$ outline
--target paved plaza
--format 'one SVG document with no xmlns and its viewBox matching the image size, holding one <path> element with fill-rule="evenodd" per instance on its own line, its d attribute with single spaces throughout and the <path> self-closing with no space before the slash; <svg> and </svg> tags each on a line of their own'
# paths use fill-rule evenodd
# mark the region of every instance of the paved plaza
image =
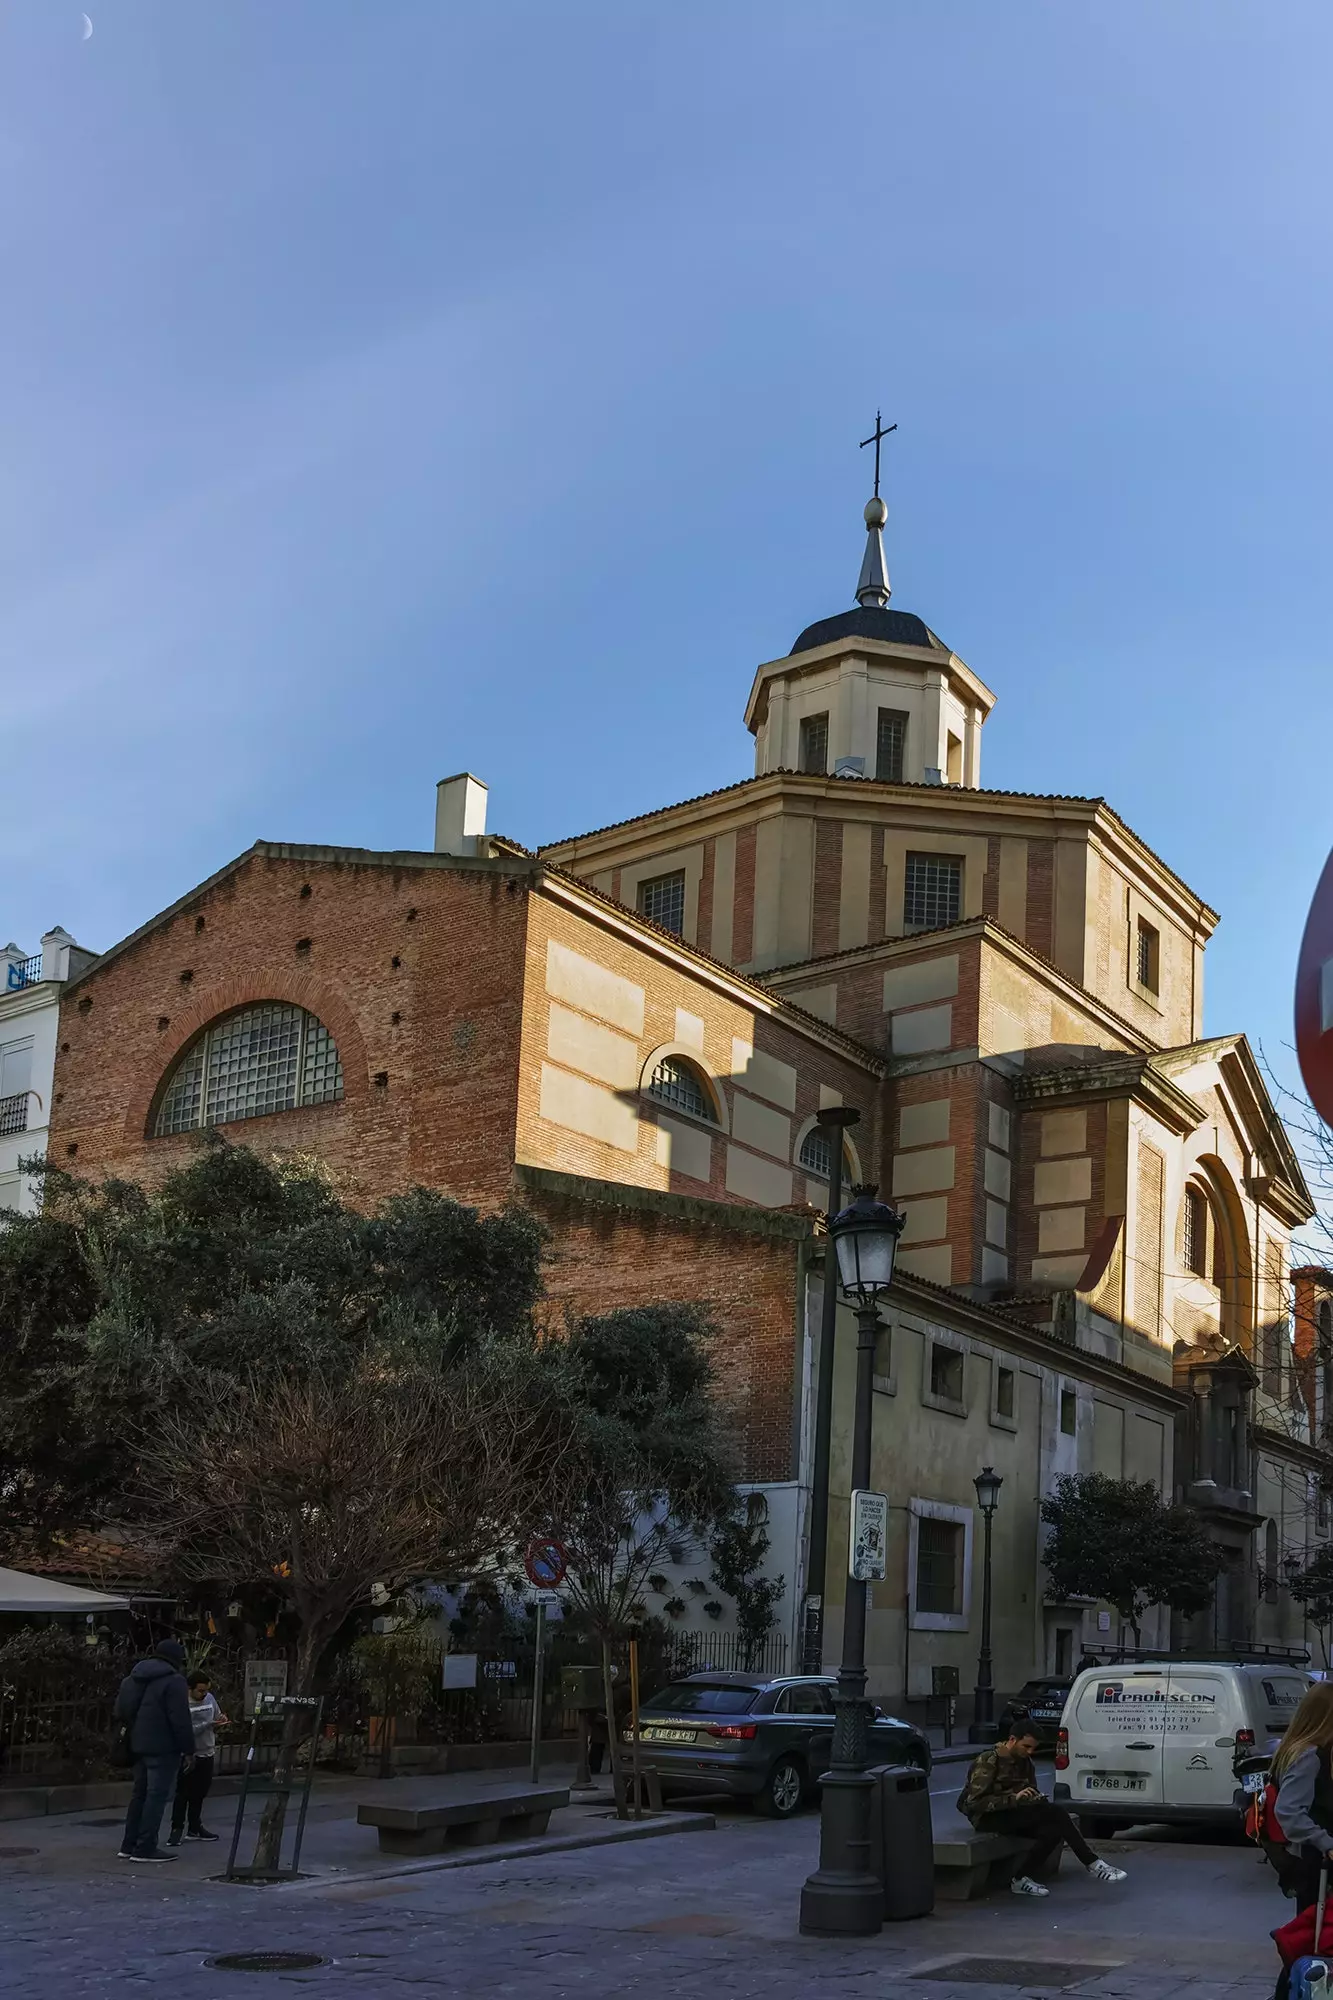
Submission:
<svg viewBox="0 0 1333 2000">
<path fill-rule="evenodd" d="M 1252 1851 L 1228 1837 L 1130 1836 L 1106 1847 L 1131 1873 L 1123 1887 L 1097 1890 L 1068 1859 L 1048 1901 L 1032 1904 L 999 1895 L 970 1905 L 943 1904 L 931 1918 L 887 1928 L 875 1939 L 842 1945 L 800 1937 L 797 1926 L 800 1886 L 818 1854 L 816 1815 L 779 1826 L 719 1805 L 715 1827 L 658 1838 L 450 1867 L 384 1861 L 367 1832 L 354 1828 L 351 1796 L 329 1794 L 317 1803 L 311 1837 L 312 1874 L 296 1885 L 263 1889 L 217 1883 L 218 1848 L 184 1845 L 174 1866 L 134 1867 L 115 1858 L 118 1823 L 107 1813 L 0 1825 L 0 1988 L 5 2000 L 90 2000 L 156 1990 L 187 2000 L 303 1989 L 312 1995 L 440 1993 L 595 2000 L 639 1992 L 672 2000 L 801 2000 L 811 1995 L 874 1995 L 876 2000 L 996 2000 L 1067 1992 L 1113 2000 L 1267 2000 L 1277 1965 L 1267 1932 L 1290 1912 Z M 278 1950 L 317 1953 L 326 1963 L 304 1972 L 222 1972 L 207 1963 L 217 1953 Z M 937 1809 L 947 1815 L 957 1787 L 953 1772 L 937 1772 Z"/>
</svg>

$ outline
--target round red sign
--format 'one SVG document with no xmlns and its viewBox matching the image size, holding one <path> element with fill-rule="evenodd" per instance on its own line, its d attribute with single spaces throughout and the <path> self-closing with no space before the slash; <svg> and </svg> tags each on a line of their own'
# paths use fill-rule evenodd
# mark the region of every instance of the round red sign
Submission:
<svg viewBox="0 0 1333 2000">
<path fill-rule="evenodd" d="M 1306 923 L 1297 969 L 1295 996 L 1295 1027 L 1297 1052 L 1302 1076 L 1313 1105 L 1325 1121 L 1333 1125 L 1333 856 L 1331 852 L 1319 880 Z"/>
<path fill-rule="evenodd" d="M 539 1588 L 557 1589 L 563 1581 L 566 1573 L 567 1563 L 565 1550 L 558 1541 L 534 1541 L 527 1549 L 524 1560 L 526 1572 L 530 1581 Z"/>
</svg>

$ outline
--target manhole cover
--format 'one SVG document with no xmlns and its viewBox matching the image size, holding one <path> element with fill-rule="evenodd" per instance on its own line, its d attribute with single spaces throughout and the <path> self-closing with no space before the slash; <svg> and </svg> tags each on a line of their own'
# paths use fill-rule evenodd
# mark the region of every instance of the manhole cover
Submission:
<svg viewBox="0 0 1333 2000">
<path fill-rule="evenodd" d="M 30 1846 L 0 1846 L 0 1860 L 9 1860 L 28 1857 L 38 1853 L 40 1849 Z"/>
<path fill-rule="evenodd" d="M 257 1972 L 287 1972 L 317 1968 L 329 1962 L 322 1956 L 313 1952 L 257 1951 L 213 1955 L 205 1963 L 210 1967 L 216 1969 Z"/>
<path fill-rule="evenodd" d="M 1080 1964 L 1045 1961 L 1030 1961 L 984 1957 L 966 1957 L 909 1975 L 913 1980 L 930 1981 L 935 1980 L 1045 1989 L 1063 1990 L 1083 1980 L 1105 1974 L 1117 1968 L 1107 1964 Z"/>
</svg>

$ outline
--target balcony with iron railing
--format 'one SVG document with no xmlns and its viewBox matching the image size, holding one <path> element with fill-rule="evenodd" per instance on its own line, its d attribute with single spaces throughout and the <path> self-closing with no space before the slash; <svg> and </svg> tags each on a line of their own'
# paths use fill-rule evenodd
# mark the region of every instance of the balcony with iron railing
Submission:
<svg viewBox="0 0 1333 2000">
<path fill-rule="evenodd" d="M 24 1133 L 28 1128 L 28 1111 L 30 1092 L 25 1090 L 0 1099 L 0 1137 Z"/>
<path fill-rule="evenodd" d="M 14 991 L 42 982 L 42 954 L 38 953 L 22 960 L 12 959 L 5 961 L 6 974 L 4 984 L 5 990 Z"/>
</svg>

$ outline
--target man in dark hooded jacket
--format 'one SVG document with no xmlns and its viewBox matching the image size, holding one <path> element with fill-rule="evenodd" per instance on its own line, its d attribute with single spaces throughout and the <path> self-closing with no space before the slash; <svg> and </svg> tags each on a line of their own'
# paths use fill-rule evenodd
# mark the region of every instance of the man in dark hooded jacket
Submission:
<svg viewBox="0 0 1333 2000">
<path fill-rule="evenodd" d="M 192 1758 L 194 1750 L 184 1647 L 176 1639 L 164 1639 L 155 1646 L 152 1655 L 138 1662 L 120 1686 L 114 1709 L 115 1720 L 127 1725 L 135 1779 L 119 1855 L 133 1861 L 175 1861 L 175 1853 L 159 1848 L 158 1839 L 163 1813 L 174 1792 L 182 1760 Z"/>
</svg>

